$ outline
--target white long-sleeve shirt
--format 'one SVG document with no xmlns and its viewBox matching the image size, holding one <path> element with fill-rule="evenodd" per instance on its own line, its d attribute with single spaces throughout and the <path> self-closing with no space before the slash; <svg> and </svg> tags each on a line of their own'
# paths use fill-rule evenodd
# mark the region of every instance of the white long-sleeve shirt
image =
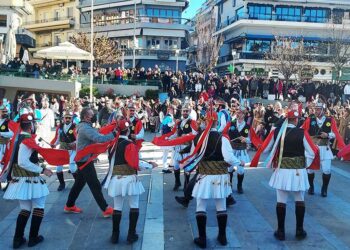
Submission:
<svg viewBox="0 0 350 250">
<path fill-rule="evenodd" d="M 346 95 L 350 95 L 350 84 L 347 84 L 344 89 L 344 94 Z"/>
<path fill-rule="evenodd" d="M 41 173 L 43 169 L 43 168 L 38 165 L 31 162 L 30 160 L 31 154 L 32 154 L 34 150 L 21 143 L 19 147 L 18 158 L 18 165 L 25 170 L 37 173 Z M 29 133 L 22 132 L 21 134 L 28 134 L 29 136 Z"/>
</svg>

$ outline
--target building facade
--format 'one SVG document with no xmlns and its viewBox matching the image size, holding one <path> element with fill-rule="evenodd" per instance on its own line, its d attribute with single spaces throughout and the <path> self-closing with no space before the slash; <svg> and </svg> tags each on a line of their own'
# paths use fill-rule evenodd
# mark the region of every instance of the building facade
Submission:
<svg viewBox="0 0 350 250">
<path fill-rule="evenodd" d="M 123 50 L 122 66 L 126 68 L 137 67 L 154 68 L 156 64 L 161 70 L 184 70 L 187 58 L 185 49 L 188 47 L 187 35 L 190 27 L 183 22 L 182 13 L 188 4 L 186 0 L 136 0 L 132 1 L 116 0 L 94 0 L 94 16 L 93 20 L 94 28 L 94 33 L 107 36 L 116 41 L 117 48 Z M 89 33 L 91 24 L 91 0 L 79 0 L 80 20 L 80 31 Z"/>
<path fill-rule="evenodd" d="M 214 0 L 209 0 L 204 2 L 197 12 L 193 19 L 189 23 L 193 26 L 192 30 L 189 35 L 190 44 L 188 50 L 188 60 L 187 69 L 189 70 L 198 69 L 206 67 L 211 64 L 210 60 L 211 60 L 212 45 L 211 41 L 216 38 L 211 35 L 216 31 L 218 13 L 217 12 L 217 6 L 215 5 L 216 1 Z"/>
<path fill-rule="evenodd" d="M 18 57 L 22 46 L 24 48 L 31 48 L 35 47 L 35 38 L 34 34 L 25 29 L 21 26 L 25 17 L 33 13 L 33 9 L 31 5 L 27 1 L 23 0 L 1 0 L 0 3 L 0 44 L 4 43 L 5 39 L 6 39 L 6 35 L 9 29 L 12 24 L 17 23 L 15 26 L 19 26 L 19 28 L 15 31 L 16 35 L 17 49 L 17 55 Z"/>
<path fill-rule="evenodd" d="M 35 51 L 46 47 L 55 46 L 62 42 L 68 41 L 70 37 L 74 35 L 75 30 L 79 28 L 79 12 L 77 8 L 77 0 L 30 0 L 30 4 L 33 6 L 34 10 L 32 15 L 27 16 L 23 24 L 24 28 L 34 33 L 36 38 L 36 48 L 30 50 Z"/>
<path fill-rule="evenodd" d="M 291 37 L 297 40 L 303 40 L 305 48 L 313 53 L 311 65 L 314 71 L 313 76 L 313 80 L 332 80 L 332 75 L 333 65 L 330 59 L 332 55 L 332 46 L 324 46 L 324 42 L 332 39 L 332 33 L 335 30 L 344 34 L 344 41 L 350 41 L 350 1 L 344 0 L 311 0 L 307 1 L 287 0 L 218 0 L 216 4 L 218 8 L 218 13 L 217 32 L 213 35 L 222 35 L 224 40 L 217 66 L 218 71 L 224 72 L 230 64 L 234 64 L 239 71 L 248 74 L 255 72 L 260 72 L 265 75 L 271 74 L 276 71 L 272 63 L 266 59 L 266 54 L 272 51 L 276 36 L 280 36 Z"/>
</svg>

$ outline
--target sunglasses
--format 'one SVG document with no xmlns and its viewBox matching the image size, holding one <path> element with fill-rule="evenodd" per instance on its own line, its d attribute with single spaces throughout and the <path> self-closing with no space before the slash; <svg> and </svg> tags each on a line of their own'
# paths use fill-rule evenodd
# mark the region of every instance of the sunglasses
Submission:
<svg viewBox="0 0 350 250">
<path fill-rule="evenodd" d="M 63 117 L 67 120 L 71 120 L 73 118 L 69 117 Z"/>
</svg>

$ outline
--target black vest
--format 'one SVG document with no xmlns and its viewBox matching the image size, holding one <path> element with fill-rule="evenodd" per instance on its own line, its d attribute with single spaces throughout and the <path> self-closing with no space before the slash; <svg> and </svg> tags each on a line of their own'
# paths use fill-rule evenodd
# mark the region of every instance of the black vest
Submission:
<svg viewBox="0 0 350 250">
<path fill-rule="evenodd" d="M 309 131 L 310 136 L 316 136 L 321 134 L 322 132 L 329 133 L 331 132 L 331 118 L 326 118 L 321 128 L 317 125 L 317 121 L 315 117 L 314 117 L 310 119 L 310 127 L 308 133 Z"/>
<path fill-rule="evenodd" d="M 28 136 L 23 134 L 20 134 L 18 137 L 18 141 L 16 145 L 15 146 L 14 151 L 15 149 L 14 154 L 13 163 L 11 164 L 18 164 L 18 154 L 20 145 L 24 139 L 28 138 Z M 38 153 L 38 152 L 34 150 L 29 159 L 31 163 L 37 164 L 39 162 Z"/>
<path fill-rule="evenodd" d="M 237 122 L 236 121 L 232 121 L 231 124 L 231 126 L 229 130 L 229 134 L 230 140 L 232 140 L 242 136 L 243 137 L 247 138 L 249 134 L 250 126 L 247 124 L 245 124 L 244 128 L 240 131 L 238 131 L 237 124 Z"/>
<path fill-rule="evenodd" d="M 119 138 L 118 141 L 117 147 L 115 153 L 115 160 L 114 165 L 118 165 L 127 164 L 127 162 L 124 156 L 127 145 L 134 143 L 124 138 Z"/>
<path fill-rule="evenodd" d="M 190 133 L 192 132 L 191 123 L 191 119 L 189 118 L 186 122 L 182 128 L 181 127 L 181 121 L 178 125 L 177 129 L 177 133 L 179 137 L 185 134 L 185 135 Z"/>
<path fill-rule="evenodd" d="M 130 135 L 133 134 L 135 134 L 135 131 L 136 125 L 138 121 L 137 117 L 136 119 L 135 117 L 132 123 L 131 122 L 130 131 Z"/>
<path fill-rule="evenodd" d="M 286 135 L 284 141 L 283 157 L 295 157 L 304 156 L 305 152 L 305 148 L 303 142 L 304 134 L 304 130 L 300 128 L 287 128 Z M 275 141 L 280 130 L 280 128 L 277 128 L 274 133 L 274 137 Z"/>
<path fill-rule="evenodd" d="M 206 150 L 202 159 L 202 160 L 207 161 L 223 161 L 223 157 L 221 149 L 222 145 L 222 134 L 216 131 L 210 131 L 207 145 Z M 198 143 L 200 136 L 203 132 L 202 132 L 198 134 L 197 135 L 194 140 L 195 146 Z"/>
<path fill-rule="evenodd" d="M 8 123 L 9 123 L 9 119 L 5 119 L 3 123 L 0 127 L 0 132 L 9 132 Z"/>
<path fill-rule="evenodd" d="M 74 134 L 74 130 L 76 126 L 76 125 L 72 123 L 68 130 L 67 129 L 67 133 L 64 132 L 64 124 L 61 124 L 59 130 L 59 141 L 61 142 L 70 143 L 76 141 L 76 138 Z"/>
</svg>

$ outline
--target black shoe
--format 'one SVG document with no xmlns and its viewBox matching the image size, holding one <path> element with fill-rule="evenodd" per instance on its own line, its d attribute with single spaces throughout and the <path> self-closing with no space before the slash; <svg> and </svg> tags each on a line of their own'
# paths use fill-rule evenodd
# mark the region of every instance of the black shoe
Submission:
<svg viewBox="0 0 350 250">
<path fill-rule="evenodd" d="M 311 187 L 311 185 L 308 191 L 309 196 L 310 195 L 314 195 L 314 187 Z"/>
<path fill-rule="evenodd" d="M 244 193 L 243 190 L 242 186 L 237 186 L 237 193 L 239 194 L 243 194 Z"/>
<path fill-rule="evenodd" d="M 307 234 L 305 230 L 303 229 L 297 229 L 296 232 L 296 236 L 295 234 L 296 239 L 301 240 L 305 238 L 306 238 Z"/>
<path fill-rule="evenodd" d="M 165 174 L 172 173 L 172 171 L 168 169 L 164 169 L 161 171 Z"/>
<path fill-rule="evenodd" d="M 117 244 L 119 240 L 119 231 L 117 232 L 112 232 L 112 234 L 111 239 L 110 239 L 112 244 Z"/>
<path fill-rule="evenodd" d="M 227 197 L 226 200 L 226 206 L 230 206 L 235 204 L 236 202 L 232 195 L 231 195 Z"/>
<path fill-rule="evenodd" d="M 284 231 L 276 230 L 274 233 L 275 238 L 281 241 L 284 241 L 285 239 L 285 233 Z"/>
<path fill-rule="evenodd" d="M 26 242 L 26 238 L 22 237 L 20 238 L 14 238 L 13 241 L 13 249 L 15 249 L 19 248 Z"/>
<path fill-rule="evenodd" d="M 175 196 L 175 200 L 184 207 L 187 208 L 189 204 L 189 200 L 184 197 Z"/>
<path fill-rule="evenodd" d="M 194 239 L 194 243 L 199 247 L 203 249 L 206 248 L 207 242 L 206 244 L 206 240 L 207 239 L 198 237 Z"/>
<path fill-rule="evenodd" d="M 127 241 L 130 245 L 131 244 L 137 241 L 138 239 L 138 234 L 134 233 L 136 234 L 128 235 L 127 237 Z"/>
<path fill-rule="evenodd" d="M 226 246 L 228 242 L 227 241 L 226 235 L 218 235 L 217 238 L 217 240 L 221 245 Z"/>
<path fill-rule="evenodd" d="M 63 191 L 65 188 L 65 183 L 60 183 L 58 187 L 57 191 Z"/>
<path fill-rule="evenodd" d="M 40 235 L 34 238 L 29 238 L 28 245 L 28 247 L 32 247 L 42 242 L 43 240 L 44 242 L 44 237 Z"/>
</svg>

